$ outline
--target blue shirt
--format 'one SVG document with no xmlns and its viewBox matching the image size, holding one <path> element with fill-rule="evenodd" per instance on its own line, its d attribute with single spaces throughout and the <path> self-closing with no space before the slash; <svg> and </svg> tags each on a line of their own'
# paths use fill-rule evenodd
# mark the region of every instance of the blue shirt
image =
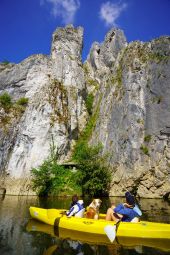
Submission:
<svg viewBox="0 0 170 255">
<path fill-rule="evenodd" d="M 114 212 L 119 214 L 123 215 L 123 217 L 121 221 L 127 222 L 131 222 L 132 219 L 136 217 L 140 217 L 139 216 L 135 210 L 132 209 L 134 208 L 129 208 L 124 206 L 123 204 L 119 204 L 115 209 L 114 207 Z"/>
</svg>

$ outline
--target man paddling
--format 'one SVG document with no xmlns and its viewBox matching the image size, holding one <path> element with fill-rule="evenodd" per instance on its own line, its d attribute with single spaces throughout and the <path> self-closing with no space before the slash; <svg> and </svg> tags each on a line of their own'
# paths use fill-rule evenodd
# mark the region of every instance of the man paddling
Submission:
<svg viewBox="0 0 170 255">
<path fill-rule="evenodd" d="M 112 220 L 116 222 L 120 221 L 127 222 L 139 222 L 139 218 L 142 214 L 141 210 L 139 208 L 135 203 L 135 199 L 133 195 L 129 192 L 127 192 L 125 193 L 126 203 L 120 204 L 118 206 L 112 205 L 112 207 L 107 210 L 106 219 L 107 220 Z"/>
</svg>

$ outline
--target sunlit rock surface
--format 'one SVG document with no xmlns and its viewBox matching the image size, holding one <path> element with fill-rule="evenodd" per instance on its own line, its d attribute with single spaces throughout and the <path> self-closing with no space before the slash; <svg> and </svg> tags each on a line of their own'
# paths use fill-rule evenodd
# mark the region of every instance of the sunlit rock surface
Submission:
<svg viewBox="0 0 170 255">
<path fill-rule="evenodd" d="M 51 52 L 51 56 L 37 55 L 31 56 L 19 64 L 0 65 L 0 94 L 7 90 L 14 102 L 23 96 L 29 99 L 28 105 L 22 114 L 17 114 L 13 111 L 7 114 L 0 108 L 0 154 L 1 188 L 5 188 L 9 194 L 31 194 L 30 181 L 30 168 L 39 166 L 48 156 L 50 151 L 50 144 L 53 138 L 59 152 L 61 162 L 70 159 L 72 149 L 88 119 L 88 115 L 85 105 L 85 100 L 88 93 L 92 93 L 94 97 L 93 114 L 98 109 L 98 116 L 96 125 L 93 131 L 90 143 L 95 144 L 99 142 L 103 143 L 103 153 L 109 153 L 108 159 L 113 173 L 110 195 L 124 195 L 125 190 L 130 190 L 142 197 L 168 197 L 170 193 L 170 74 L 170 37 L 166 36 L 145 43 L 138 41 L 127 43 L 124 33 L 118 29 L 111 29 L 106 36 L 104 42 L 100 44 L 96 41 L 92 46 L 90 52 L 84 64 L 82 63 L 81 56 L 83 41 L 83 31 L 81 27 L 75 28 L 70 25 L 64 28 L 58 28 L 53 34 Z M 4 122 L 9 115 L 8 121 Z"/>
<path fill-rule="evenodd" d="M 121 31 L 115 29 L 115 33 L 110 34 L 114 36 L 107 45 L 107 51 L 99 51 L 105 46 L 106 41 L 101 45 L 93 46 L 86 63 L 90 78 L 99 83 L 99 88 L 97 91 L 89 86 L 89 91 L 93 91 L 96 95 L 95 99 L 96 103 L 100 101 L 100 110 L 96 127 L 93 133 L 91 143 L 102 142 L 104 152 L 109 152 L 109 160 L 113 173 L 112 186 L 110 191 L 110 195 L 122 195 L 126 190 L 130 190 L 142 197 L 168 197 L 170 192 L 170 128 L 170 64 L 170 37 L 165 37 L 159 38 L 147 43 L 138 42 L 133 42 L 127 45 Z M 111 44 L 120 49 L 115 59 L 115 51 Z M 110 49 L 110 56 L 107 58 L 107 54 Z M 116 35 L 120 32 L 120 36 Z M 97 56 L 96 51 L 99 53 Z M 103 60 L 108 59 L 108 61 Z"/>
<path fill-rule="evenodd" d="M 83 36 L 83 31 L 81 27 L 76 29 L 71 26 L 64 28 L 59 28 L 54 32 L 52 44 L 51 56 L 38 55 L 32 56 L 19 64 L 5 69 L 0 72 L 0 93 L 5 91 L 9 93 L 14 101 L 22 97 L 27 97 L 29 100 L 28 105 L 23 115 L 18 118 L 12 115 L 8 124 L 3 122 L 1 117 L 1 121 L 0 144 L 1 142 L 0 154 L 1 172 L 3 176 L 1 185 L 5 187 L 8 193 L 13 194 L 32 193 L 29 184 L 30 168 L 39 166 L 49 155 L 50 151 L 50 146 L 52 139 L 60 154 L 60 161 L 66 160 L 69 156 L 72 146 L 77 138 L 79 132 L 85 127 L 87 113 L 84 105 L 85 87 L 84 76 L 81 59 L 81 55 Z"/>
</svg>

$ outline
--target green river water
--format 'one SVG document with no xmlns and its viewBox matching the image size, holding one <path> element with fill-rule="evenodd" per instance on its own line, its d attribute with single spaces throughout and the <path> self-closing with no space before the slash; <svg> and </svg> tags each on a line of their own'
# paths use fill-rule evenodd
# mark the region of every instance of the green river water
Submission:
<svg viewBox="0 0 170 255">
<path fill-rule="evenodd" d="M 56 235 L 52 235 L 35 229 L 30 230 L 28 226 L 30 223 L 29 207 L 34 206 L 46 208 L 68 208 L 70 203 L 70 198 L 43 198 L 20 196 L 5 196 L 4 198 L 0 196 L 0 255 L 75 255 L 135 255 L 139 254 L 154 255 L 161 255 L 170 254 L 170 241 L 165 240 L 165 242 L 158 244 L 158 242 L 154 243 L 143 244 L 139 242 L 135 245 L 130 245 L 130 243 L 125 245 L 114 243 L 108 246 L 106 245 L 100 245 L 96 239 L 96 244 L 83 243 L 76 240 L 61 239 Z M 156 222 L 170 223 L 170 203 L 159 199 L 142 199 L 139 201 L 143 214 L 142 219 L 145 220 Z M 119 203 L 123 202 L 123 198 L 112 197 L 110 198 L 102 198 L 102 204 L 100 212 L 105 213 L 111 202 Z M 91 199 L 87 198 L 84 201 L 86 206 L 90 203 Z"/>
</svg>

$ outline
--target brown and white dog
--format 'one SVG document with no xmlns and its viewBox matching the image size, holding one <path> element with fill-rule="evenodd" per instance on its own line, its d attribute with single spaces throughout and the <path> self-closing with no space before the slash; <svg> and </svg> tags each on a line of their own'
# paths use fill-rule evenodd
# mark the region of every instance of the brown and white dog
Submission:
<svg viewBox="0 0 170 255">
<path fill-rule="evenodd" d="M 87 208 L 86 214 L 86 218 L 95 219 L 97 220 L 99 217 L 99 209 L 102 202 L 100 199 L 93 199 L 93 201 L 91 203 Z"/>
</svg>

